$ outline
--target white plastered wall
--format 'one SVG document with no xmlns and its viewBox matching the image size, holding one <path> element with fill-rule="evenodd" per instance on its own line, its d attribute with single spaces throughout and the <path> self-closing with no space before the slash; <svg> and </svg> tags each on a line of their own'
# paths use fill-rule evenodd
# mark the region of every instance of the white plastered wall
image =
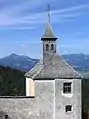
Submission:
<svg viewBox="0 0 89 119">
<path fill-rule="evenodd" d="M 35 96 L 35 81 L 33 79 L 26 77 L 26 96 Z"/>
<path fill-rule="evenodd" d="M 55 114 L 55 118 L 58 119 L 62 119 L 60 118 L 65 119 L 81 119 L 81 79 L 56 79 L 55 82 L 55 89 L 56 87 L 55 94 L 55 111 L 56 109 Z M 71 94 L 63 94 L 63 83 L 64 83 L 67 82 L 72 82 L 71 89 L 72 87 Z M 65 110 L 66 105 L 72 105 L 72 110 L 70 112 L 66 113 Z"/>
</svg>

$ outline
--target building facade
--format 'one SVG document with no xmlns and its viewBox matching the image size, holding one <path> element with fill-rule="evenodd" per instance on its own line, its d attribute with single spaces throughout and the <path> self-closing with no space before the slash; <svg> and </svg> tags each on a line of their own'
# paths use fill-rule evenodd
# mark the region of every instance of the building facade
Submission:
<svg viewBox="0 0 89 119">
<path fill-rule="evenodd" d="M 47 17 L 49 18 L 46 27 L 45 32 L 42 38 L 41 37 L 42 42 L 43 52 L 43 59 L 42 59 L 37 63 L 35 67 L 34 67 L 29 71 L 25 74 L 26 80 L 26 97 L 22 98 L 23 97 L 12 97 L 0 98 L 0 119 L 47 119 L 81 119 L 81 75 L 76 72 L 71 65 L 66 62 L 61 56 L 57 54 L 57 43 L 56 45 L 57 38 L 55 35 L 51 25 L 50 18 L 51 17 Z"/>
</svg>

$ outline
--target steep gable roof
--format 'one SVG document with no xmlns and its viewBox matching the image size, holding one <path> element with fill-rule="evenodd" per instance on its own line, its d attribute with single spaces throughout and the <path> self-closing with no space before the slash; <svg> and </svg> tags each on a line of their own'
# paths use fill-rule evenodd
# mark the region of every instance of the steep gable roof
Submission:
<svg viewBox="0 0 89 119">
<path fill-rule="evenodd" d="M 26 73 L 25 76 L 29 77 L 33 79 L 55 79 L 59 78 L 60 80 L 60 78 L 64 79 L 71 78 L 69 79 L 74 78 L 81 78 L 81 75 L 73 69 L 73 67 L 66 62 L 63 58 L 56 54 L 55 54 L 51 57 L 49 54 L 48 58 L 49 56 L 48 60 L 49 59 L 44 65 L 43 62 L 44 61 L 38 61 L 40 62 L 36 64 L 36 66 Z"/>
</svg>

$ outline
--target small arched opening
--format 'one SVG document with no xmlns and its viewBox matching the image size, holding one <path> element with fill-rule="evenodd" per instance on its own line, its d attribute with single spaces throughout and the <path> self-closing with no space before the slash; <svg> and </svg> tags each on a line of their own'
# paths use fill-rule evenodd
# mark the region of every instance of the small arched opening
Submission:
<svg viewBox="0 0 89 119">
<path fill-rule="evenodd" d="M 46 44 L 46 51 L 49 50 L 49 46 L 50 45 Z"/>
<path fill-rule="evenodd" d="M 54 46 L 55 45 L 51 44 L 51 50 L 54 50 Z"/>
</svg>

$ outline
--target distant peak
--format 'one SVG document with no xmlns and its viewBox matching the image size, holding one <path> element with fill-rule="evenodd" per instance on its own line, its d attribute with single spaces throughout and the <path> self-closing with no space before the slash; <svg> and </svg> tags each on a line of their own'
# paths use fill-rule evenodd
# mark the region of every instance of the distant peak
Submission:
<svg viewBox="0 0 89 119">
<path fill-rule="evenodd" d="M 13 52 L 10 56 L 9 54 L 9 57 L 16 58 L 24 58 L 33 59 L 25 55 L 19 55 L 18 53 L 18 55 L 14 53 Z"/>
<path fill-rule="evenodd" d="M 17 54 L 13 53 L 9 56 L 19 56 Z"/>
</svg>

